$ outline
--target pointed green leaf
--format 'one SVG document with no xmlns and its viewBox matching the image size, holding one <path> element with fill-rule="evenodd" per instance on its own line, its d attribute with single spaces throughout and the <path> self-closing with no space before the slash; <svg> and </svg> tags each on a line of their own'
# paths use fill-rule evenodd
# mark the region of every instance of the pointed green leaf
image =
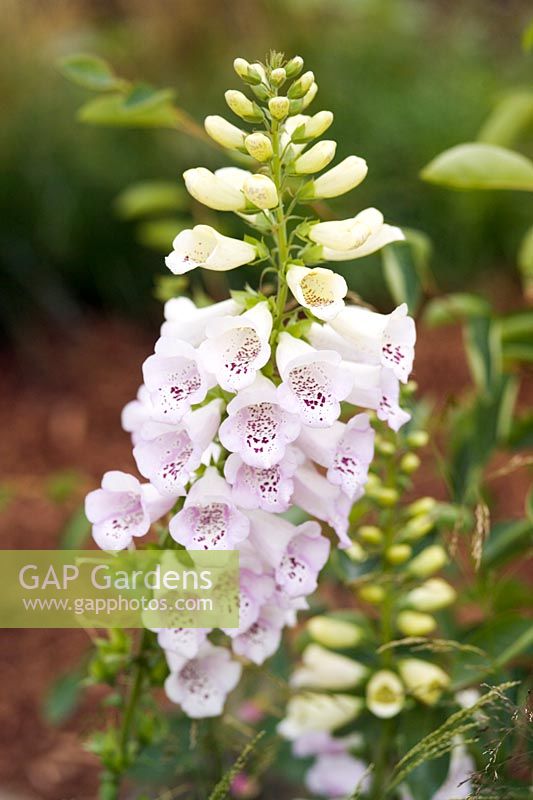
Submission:
<svg viewBox="0 0 533 800">
<path fill-rule="evenodd" d="M 456 293 L 436 298 L 430 301 L 425 308 L 423 318 L 425 323 L 431 327 L 435 327 L 456 322 L 475 317 L 488 316 L 491 310 L 489 303 L 478 295 L 463 293 Z"/>
<path fill-rule="evenodd" d="M 507 522 L 500 522 L 493 526 L 483 551 L 481 565 L 483 569 L 487 569 L 502 566 L 511 559 L 533 547 L 533 521 L 529 519 L 520 519 Z"/>
<path fill-rule="evenodd" d="M 518 264 L 522 277 L 523 284 L 526 297 L 533 297 L 533 226 L 526 233 L 520 245 L 518 256 Z"/>
<path fill-rule="evenodd" d="M 126 105 L 123 94 L 113 94 L 96 98 L 82 106 L 78 113 L 78 118 L 83 122 L 96 125 L 127 127 L 153 127 L 172 128 L 176 127 L 178 113 L 167 98 L 155 104 L 148 103 L 148 106 L 142 104 Z"/>
<path fill-rule="evenodd" d="M 86 54 L 75 54 L 63 58 L 59 63 L 59 69 L 66 78 L 79 85 L 95 91 L 107 91 L 127 88 L 127 82 L 117 76 L 109 65 L 102 58 Z"/>
<path fill-rule="evenodd" d="M 396 304 L 407 303 L 410 314 L 415 314 L 420 303 L 422 295 L 422 289 L 414 257 L 413 247 L 409 242 L 405 241 L 388 245 L 382 250 L 382 254 L 384 275 L 390 292 Z"/>
<path fill-rule="evenodd" d="M 519 91 L 507 96 L 499 103 L 484 124 L 477 137 L 479 142 L 506 147 L 513 145 L 527 128 L 533 125 L 533 92 Z"/>
<path fill-rule="evenodd" d="M 176 182 L 155 180 L 136 183 L 131 185 L 118 195 L 115 201 L 115 207 L 119 215 L 124 219 L 134 219 L 156 213 L 186 210 L 189 204 L 189 197 L 183 188 Z"/>
<path fill-rule="evenodd" d="M 466 143 L 454 147 L 440 154 L 422 170 L 421 177 L 428 182 L 457 189 L 500 189 L 533 191 L 533 162 L 525 156 L 495 145 L 480 143 Z"/>
<path fill-rule="evenodd" d="M 498 322 L 488 317 L 479 316 L 470 319 L 465 330 L 465 341 L 466 353 L 472 375 L 479 389 L 487 395 L 491 393 L 493 386 L 500 386 L 502 367 L 501 336 Z"/>
</svg>

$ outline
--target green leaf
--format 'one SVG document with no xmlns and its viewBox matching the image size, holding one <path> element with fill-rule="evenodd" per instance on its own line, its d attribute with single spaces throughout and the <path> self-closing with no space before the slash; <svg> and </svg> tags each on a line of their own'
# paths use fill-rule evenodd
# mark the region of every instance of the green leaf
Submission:
<svg viewBox="0 0 533 800">
<path fill-rule="evenodd" d="M 63 58 L 59 63 L 59 68 L 62 74 L 72 82 L 89 89 L 96 91 L 106 91 L 122 89 L 128 86 L 127 82 L 117 76 L 107 62 L 96 56 L 85 54 L 75 54 Z"/>
<path fill-rule="evenodd" d="M 152 214 L 158 214 L 176 210 L 183 211 L 187 209 L 189 204 L 189 198 L 185 191 L 177 182 L 152 180 L 132 184 L 118 195 L 115 201 L 115 208 L 120 217 L 127 220 L 134 219 Z"/>
<path fill-rule="evenodd" d="M 454 147 L 440 154 L 421 171 L 421 178 L 428 182 L 457 189 L 480 189 L 484 190 L 497 189 L 533 191 L 533 162 L 525 156 L 495 145 L 480 143 L 466 143 Z"/>
<path fill-rule="evenodd" d="M 410 314 L 415 314 L 420 303 L 422 295 L 422 288 L 417 268 L 415 263 L 413 246 L 406 241 L 387 245 L 382 251 L 383 267 L 385 279 L 390 292 L 396 304 L 407 303 Z"/>
<path fill-rule="evenodd" d="M 463 293 L 456 293 L 433 299 L 427 305 L 424 311 L 423 319 L 426 324 L 431 327 L 435 327 L 452 323 L 475 317 L 489 316 L 491 308 L 489 303 L 478 295 Z"/>
<path fill-rule="evenodd" d="M 486 395 L 490 394 L 494 386 L 499 387 L 501 380 L 502 368 L 501 336 L 498 322 L 488 317 L 479 316 L 471 318 L 467 324 L 465 332 L 465 348 L 471 372 L 477 387 Z"/>
<path fill-rule="evenodd" d="M 503 99 L 496 107 L 484 124 L 477 137 L 479 142 L 506 147 L 512 146 L 515 142 L 528 127 L 533 124 L 533 92 L 523 91 L 516 91 Z"/>
<path fill-rule="evenodd" d="M 455 660 L 452 675 L 454 687 L 477 683 L 485 677 L 496 674 L 507 667 L 512 660 L 527 652 L 531 652 L 533 645 L 533 624 L 519 612 L 509 612 L 492 619 L 463 637 L 463 642 L 480 649 L 486 655 L 477 655 L 473 653 L 458 653 Z"/>
<path fill-rule="evenodd" d="M 73 672 L 65 675 L 57 679 L 44 699 L 43 708 L 43 714 L 48 723 L 55 726 L 59 725 L 69 719 L 76 709 L 81 693 L 81 675 L 77 672 Z"/>
<path fill-rule="evenodd" d="M 178 113 L 170 101 L 167 92 L 163 90 L 160 97 L 160 102 L 132 104 L 128 105 L 122 93 L 116 93 L 96 98 L 82 106 L 78 113 L 79 120 L 85 123 L 97 125 L 140 128 L 149 127 L 176 128 Z"/>
<path fill-rule="evenodd" d="M 530 22 L 526 27 L 523 33 L 522 40 L 522 46 L 525 51 L 533 50 L 533 22 Z"/>
<path fill-rule="evenodd" d="M 533 447 L 533 413 L 530 412 L 514 418 L 509 432 L 506 444 L 515 450 L 518 450 Z"/>
<path fill-rule="evenodd" d="M 66 524 L 61 536 L 59 545 L 60 549 L 81 549 L 88 539 L 90 534 L 91 524 L 85 514 L 84 507 L 82 506 L 75 511 Z"/>
<path fill-rule="evenodd" d="M 133 86 L 124 99 L 124 108 L 128 110 L 142 110 L 149 109 L 170 103 L 174 100 L 175 92 L 171 89 L 155 89 L 149 85 L 144 83 L 140 83 Z"/>
<path fill-rule="evenodd" d="M 529 298 L 533 297 L 533 226 L 526 233 L 521 243 L 518 254 L 518 264 L 522 277 L 525 295 Z"/>
<path fill-rule="evenodd" d="M 445 722 L 447 715 L 447 710 L 439 708 L 427 708 L 417 704 L 410 712 L 402 717 L 403 724 L 400 731 L 401 741 L 401 752 L 406 752 L 416 745 L 421 739 L 429 734 Z M 414 800 L 424 800 L 435 795 L 438 789 L 447 777 L 450 759 L 449 752 L 437 759 L 423 762 L 406 776 L 406 784 Z"/>
<path fill-rule="evenodd" d="M 493 526 L 483 550 L 481 568 L 485 570 L 503 565 L 513 558 L 533 547 L 533 519 L 521 519 L 504 522 L 500 522 Z"/>
</svg>

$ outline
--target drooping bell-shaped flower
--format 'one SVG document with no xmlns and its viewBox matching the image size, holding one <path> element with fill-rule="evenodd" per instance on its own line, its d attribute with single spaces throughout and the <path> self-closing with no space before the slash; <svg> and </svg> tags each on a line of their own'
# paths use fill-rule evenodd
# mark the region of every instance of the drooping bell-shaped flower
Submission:
<svg viewBox="0 0 533 800">
<path fill-rule="evenodd" d="M 191 299 L 184 297 L 170 299 L 165 303 L 164 310 L 165 321 L 161 328 L 161 337 L 170 337 L 181 340 L 186 341 L 195 348 L 205 339 L 207 325 L 219 317 L 239 314 L 242 310 L 241 306 L 231 298 L 208 306 L 198 307 Z"/>
<path fill-rule="evenodd" d="M 222 444 L 228 451 L 239 453 L 243 461 L 249 465 L 260 468 L 269 468 L 283 459 L 287 445 L 297 438 L 301 425 L 299 417 L 284 410 L 279 404 L 275 385 L 259 373 L 251 386 L 241 391 L 227 406 L 228 418 L 223 421 L 219 431 L 219 437 Z"/>
<path fill-rule="evenodd" d="M 337 754 L 324 754 L 319 756 L 307 772 L 305 778 L 305 783 L 308 789 L 314 794 L 337 800 L 350 797 L 356 789 L 365 795 L 370 785 L 370 778 L 368 765 L 361 760 L 345 752 Z"/>
<path fill-rule="evenodd" d="M 376 716 L 383 719 L 387 719 L 395 716 L 402 710 L 405 700 L 405 694 L 404 687 L 400 679 L 395 673 L 390 670 L 378 670 L 371 678 L 367 685 L 366 694 L 366 703 L 369 710 Z"/>
<path fill-rule="evenodd" d="M 136 477 L 120 471 L 109 471 L 103 475 L 101 488 L 88 493 L 85 502 L 85 514 L 93 526 L 92 533 L 96 543 L 102 550 L 121 550 L 128 547 L 134 537 L 144 536 L 148 531 L 151 524 L 170 510 L 174 502 L 174 498 L 162 497 L 153 486 L 140 484 Z"/>
<path fill-rule="evenodd" d="M 254 246 L 241 240 L 225 236 L 219 233 L 209 225 L 197 225 L 192 229 L 183 230 L 174 238 L 172 251 L 165 259 L 165 264 L 173 274 L 181 275 L 198 267 L 215 271 L 229 271 L 252 261 L 256 258 L 257 252 Z"/>
<path fill-rule="evenodd" d="M 413 658 L 401 659 L 398 667 L 401 677 L 410 693 L 418 700 L 426 705 L 434 705 L 439 699 L 442 693 L 449 685 L 451 681 L 450 676 L 438 666 L 422 659 Z"/>
<path fill-rule="evenodd" d="M 182 509 L 170 520 L 169 531 L 174 540 L 190 549 L 209 550 L 231 550 L 248 536 L 250 524 L 248 518 L 238 510 L 232 499 L 231 489 L 224 479 L 219 475 L 215 468 L 211 467 L 204 474 L 190 489 Z"/>
<path fill-rule="evenodd" d="M 213 209 L 221 211 L 242 211 L 246 208 L 247 202 L 242 190 L 242 184 L 250 172 L 235 167 L 225 168 L 213 172 L 203 167 L 187 169 L 183 175 L 187 190 L 197 201 Z M 240 188 L 238 183 L 242 176 Z M 227 170 L 235 171 L 230 174 Z M 241 172 L 243 176 L 235 174 Z"/>
<path fill-rule="evenodd" d="M 291 265 L 287 273 L 287 282 L 292 293 L 300 305 L 312 311 L 315 316 L 322 320 L 333 320 L 345 306 L 344 301 L 348 288 L 344 278 L 331 270 L 320 267 L 311 269 L 307 267 Z"/>
<path fill-rule="evenodd" d="M 216 115 L 211 115 L 205 118 L 204 123 L 205 130 L 212 139 L 223 147 L 230 149 L 238 149 L 242 150 L 244 147 L 245 134 L 241 129 L 229 122 L 223 117 Z"/>
<path fill-rule="evenodd" d="M 275 585 L 274 578 L 269 575 L 253 571 L 244 567 L 239 570 L 239 624 L 237 628 L 231 628 L 223 629 L 230 637 L 234 638 L 247 631 L 258 619 L 262 609 L 273 596 Z"/>
<path fill-rule="evenodd" d="M 217 716 L 222 713 L 227 694 L 234 689 L 240 679 L 242 668 L 240 664 L 232 659 L 228 648 L 214 646 L 209 642 L 205 642 L 195 658 L 187 660 L 170 674 L 165 683 L 165 692 L 171 701 L 178 704 L 189 717 L 195 719 Z"/>
<path fill-rule="evenodd" d="M 281 513 L 289 508 L 293 490 L 293 483 L 292 478 L 303 458 L 300 452 L 288 446 L 281 461 L 269 468 L 257 468 L 246 464 L 238 453 L 231 453 L 225 462 L 224 471 L 226 479 L 232 486 L 233 498 L 238 505 L 246 509 L 260 509 L 273 513 Z"/>
<path fill-rule="evenodd" d="M 157 638 L 159 646 L 166 652 L 174 655 L 181 659 L 188 659 L 195 658 L 206 639 L 209 629 L 201 628 L 165 628 L 159 630 Z"/>
<path fill-rule="evenodd" d="M 238 656 L 246 658 L 259 666 L 278 649 L 281 639 L 282 630 L 285 624 L 285 611 L 275 604 L 264 606 L 255 622 L 244 632 L 232 639 L 232 650 Z"/>
<path fill-rule="evenodd" d="M 328 246 L 324 246 L 322 252 L 322 256 L 325 260 L 332 261 L 345 261 L 360 258 L 374 253 L 380 250 L 387 245 L 399 241 L 403 241 L 405 237 L 401 229 L 382 222 L 380 226 L 376 226 L 371 235 L 361 240 L 360 244 L 348 249 L 341 249 Z"/>
<path fill-rule="evenodd" d="M 302 199 L 329 198 L 341 195 L 351 190 L 360 184 L 366 176 L 368 169 L 365 159 L 352 155 L 347 157 L 341 162 L 311 182 L 302 194 Z"/>
<path fill-rule="evenodd" d="M 330 547 L 329 542 L 321 533 L 320 526 L 314 520 L 302 524 L 296 528 L 288 544 L 287 549 L 275 573 L 277 584 L 289 597 L 305 596 L 316 590 L 319 573 L 327 561 Z"/>
<path fill-rule="evenodd" d="M 298 413 L 304 425 L 320 428 L 328 428 L 340 415 L 340 402 L 347 397 L 353 383 L 351 377 L 341 368 L 341 356 L 332 350 L 318 351 L 302 340 L 284 332 L 279 336 L 276 354 L 276 359 L 278 370 L 282 378 L 282 383 L 277 390 L 280 403 L 287 411 Z"/>
<path fill-rule="evenodd" d="M 376 208 L 367 208 L 354 217 L 349 219 L 322 222 L 312 225 L 309 234 L 309 238 L 316 243 L 328 249 L 337 251 L 341 254 L 362 247 L 383 225 L 383 215 Z"/>
<path fill-rule="evenodd" d="M 350 497 L 343 492 L 339 486 L 334 485 L 324 476 L 319 473 L 309 461 L 298 469 L 294 477 L 294 489 L 292 501 L 294 505 L 298 506 L 312 516 L 328 523 L 335 531 L 340 541 L 340 548 L 348 548 L 352 543 L 348 535 L 348 517 L 352 504 Z"/>
<path fill-rule="evenodd" d="M 121 424 L 123 429 L 131 434 L 132 442 L 134 446 L 141 438 L 141 430 L 144 424 L 153 418 L 154 409 L 151 401 L 150 392 L 144 384 L 139 387 L 136 399 L 126 404 L 121 413 Z"/>
<path fill-rule="evenodd" d="M 277 730 L 285 739 L 294 740 L 309 732 L 318 731 L 330 732 L 349 723 L 359 715 L 363 707 L 363 702 L 361 698 L 346 694 L 326 694 L 314 692 L 293 696 L 288 702 L 286 716 L 278 726 Z"/>
<path fill-rule="evenodd" d="M 353 417 L 348 423 L 336 422 L 328 429 L 315 430 L 304 427 L 296 443 L 309 458 L 327 469 L 327 478 L 330 483 L 341 488 L 344 493 L 352 500 L 360 496 L 368 476 L 368 469 L 373 457 L 374 447 L 374 433 L 367 414 L 360 414 Z"/>
<path fill-rule="evenodd" d="M 220 386 L 228 391 L 236 392 L 252 384 L 258 372 L 267 362 L 271 351 L 269 339 L 272 328 L 272 316 L 266 302 L 260 302 L 244 313 L 238 316 L 219 317 L 207 325 L 206 332 L 206 339 L 199 348 L 200 357 L 206 370 L 215 375 Z"/>
<path fill-rule="evenodd" d="M 300 688 L 332 690 L 343 690 L 355 688 L 365 679 L 368 673 L 368 668 L 354 659 L 335 653 L 317 644 L 309 644 L 302 653 L 301 665 L 293 673 L 290 680 L 291 685 L 296 688 Z"/>
</svg>

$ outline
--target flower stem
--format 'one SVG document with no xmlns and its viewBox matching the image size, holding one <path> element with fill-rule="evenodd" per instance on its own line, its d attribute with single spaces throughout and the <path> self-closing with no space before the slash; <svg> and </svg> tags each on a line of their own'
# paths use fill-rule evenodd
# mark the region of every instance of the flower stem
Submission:
<svg viewBox="0 0 533 800">
<path fill-rule="evenodd" d="M 277 190 L 279 202 L 275 212 L 276 223 L 273 229 L 273 235 L 277 245 L 278 257 L 278 280 L 275 315 L 273 329 L 273 343 L 277 337 L 281 328 L 282 320 L 287 298 L 288 288 L 286 280 L 286 271 L 289 253 L 286 220 L 283 202 L 282 181 L 282 170 L 280 148 L 280 140 L 279 123 L 276 119 L 272 122 L 272 140 L 273 154 L 271 166 L 271 176 Z"/>
</svg>

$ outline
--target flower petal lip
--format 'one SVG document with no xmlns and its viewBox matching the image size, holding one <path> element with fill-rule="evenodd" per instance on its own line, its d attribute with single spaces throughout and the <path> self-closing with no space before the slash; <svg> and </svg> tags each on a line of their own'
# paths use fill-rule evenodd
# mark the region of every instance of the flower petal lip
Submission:
<svg viewBox="0 0 533 800">
<path fill-rule="evenodd" d="M 180 232 L 173 242 L 173 250 L 165 259 L 166 266 L 175 274 L 183 274 L 197 267 L 218 271 L 227 271 L 238 267 L 255 259 L 256 255 L 255 247 L 243 241 L 224 236 L 208 225 L 197 225 L 192 229 L 188 229 Z"/>
<path fill-rule="evenodd" d="M 221 175 L 214 174 L 208 169 L 201 167 L 187 169 L 183 174 L 187 190 L 197 201 L 215 210 L 224 211 L 243 211 L 246 206 L 246 199 L 243 194 Z"/>
<path fill-rule="evenodd" d="M 276 187 L 274 183 L 268 176 L 260 174 L 253 174 L 246 179 L 243 185 L 243 192 L 246 199 L 256 207 L 265 210 L 275 208 L 279 203 L 279 199 Z"/>
<path fill-rule="evenodd" d="M 311 227 L 309 235 L 312 241 L 324 246 L 329 254 L 330 249 L 343 252 L 353 251 L 364 246 L 367 241 L 378 233 L 383 226 L 383 215 L 376 208 L 367 208 L 353 218 L 335 221 L 319 222 Z"/>
<path fill-rule="evenodd" d="M 366 703 L 369 710 L 376 716 L 383 719 L 387 719 L 395 716 L 403 709 L 405 698 L 405 692 L 403 684 L 397 674 L 389 670 L 380 670 L 371 677 L 367 685 L 366 692 Z"/>
<path fill-rule="evenodd" d="M 324 247 L 322 252 L 323 258 L 329 261 L 338 261 L 349 260 L 363 257 L 374 253 L 391 243 L 404 240 L 405 236 L 400 228 L 386 224 L 383 224 L 381 228 L 364 242 L 358 246 L 352 249 L 343 251 L 329 247 Z"/>
<path fill-rule="evenodd" d="M 344 278 L 331 270 L 319 267 L 312 269 L 292 264 L 287 271 L 287 282 L 291 291 L 300 305 L 311 310 L 316 317 L 323 320 L 333 320 L 344 307 L 344 298 L 347 294 L 348 288 Z"/>
</svg>

